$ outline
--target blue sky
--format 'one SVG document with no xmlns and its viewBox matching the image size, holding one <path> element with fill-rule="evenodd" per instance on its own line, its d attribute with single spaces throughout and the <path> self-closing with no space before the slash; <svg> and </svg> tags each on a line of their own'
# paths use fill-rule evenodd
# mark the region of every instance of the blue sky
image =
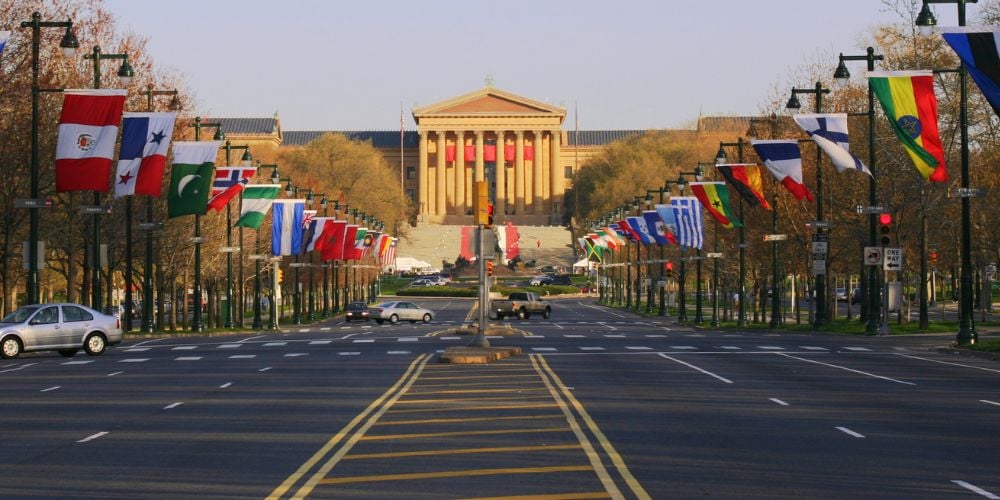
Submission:
<svg viewBox="0 0 1000 500">
<path fill-rule="evenodd" d="M 105 0 L 106 7 L 117 16 L 120 28 L 146 34 L 156 64 L 181 71 L 189 81 L 200 114 L 235 117 L 280 115 L 284 130 L 398 130 L 400 105 L 406 111 L 406 128 L 414 128 L 409 110 L 481 88 L 490 73 L 497 88 L 570 109 L 565 129 L 573 129 L 573 108 L 578 106 L 580 129 L 633 129 L 678 127 L 692 122 L 700 114 L 755 114 L 773 89 L 813 83 L 788 81 L 795 68 L 829 53 L 831 73 L 837 52 L 862 53 L 864 36 L 875 24 L 900 21 L 880 0 L 753 0 L 678 1 L 674 0 L 560 1 L 521 0 L 481 1 L 172 0 L 166 3 L 131 0 Z M 940 26 L 955 24 L 954 5 L 937 8 Z"/>
</svg>

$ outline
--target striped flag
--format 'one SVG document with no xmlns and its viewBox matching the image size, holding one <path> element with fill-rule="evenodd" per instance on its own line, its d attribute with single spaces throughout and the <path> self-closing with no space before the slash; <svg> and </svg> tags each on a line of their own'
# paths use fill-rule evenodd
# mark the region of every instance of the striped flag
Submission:
<svg viewBox="0 0 1000 500">
<path fill-rule="evenodd" d="M 302 221 L 304 217 L 305 199 L 278 199 L 273 201 L 272 243 L 272 255 L 279 256 L 299 254 L 302 246 Z"/>
<path fill-rule="evenodd" d="M 804 198 L 814 202 L 814 196 L 803 183 L 801 152 L 797 140 L 750 140 L 752 145 L 764 164 L 776 179 L 800 201 Z"/>
<path fill-rule="evenodd" d="M 333 217 L 313 217 L 308 223 L 310 227 L 307 233 L 308 237 L 305 252 L 317 251 L 321 251 L 325 241 L 324 237 L 324 233 L 329 225 L 332 225 Z"/>
<path fill-rule="evenodd" d="M 942 145 L 938 130 L 937 100 L 934 91 L 933 71 L 920 71 L 872 72 L 869 75 L 869 84 L 878 99 L 893 130 L 902 143 L 918 171 L 927 180 L 934 182 L 947 182 L 947 174 Z"/>
<path fill-rule="evenodd" d="M 692 182 L 690 185 L 691 190 L 709 213 L 721 224 L 726 228 L 739 227 L 743 226 L 742 221 L 736 218 L 730 205 L 728 188 L 724 182 Z"/>
<path fill-rule="evenodd" d="M 383 266 L 394 266 L 395 261 L 396 257 L 396 253 L 398 242 L 398 238 L 392 236 L 386 248 L 381 257 L 380 262 Z"/>
<path fill-rule="evenodd" d="M 772 210 L 770 204 L 764 196 L 761 176 L 760 171 L 760 167 L 755 164 L 718 164 L 717 167 L 726 179 L 736 190 L 745 201 L 751 206 L 759 206 L 766 210 Z"/>
<path fill-rule="evenodd" d="M 703 220 L 701 210 L 701 206 L 697 198 L 693 197 L 672 197 L 670 201 L 674 211 L 674 215 L 677 222 L 678 230 L 678 243 L 682 246 L 701 249 L 703 244 Z"/>
<path fill-rule="evenodd" d="M 849 150 L 848 122 L 846 113 L 832 113 L 828 114 L 811 114 L 797 115 L 793 117 L 796 123 L 811 136 L 814 142 L 827 154 L 838 171 L 842 173 L 847 170 L 853 170 L 872 175 L 868 168 L 854 155 Z"/>
<path fill-rule="evenodd" d="M 229 201 L 240 193 L 249 183 L 251 179 L 256 173 L 256 167 L 217 167 L 215 170 L 215 175 L 210 196 L 207 207 L 220 211 L 227 205 Z"/>
<path fill-rule="evenodd" d="M 985 31 L 981 28 L 949 28 L 942 34 L 945 40 L 960 58 L 963 64 L 997 115 L 1000 115 L 1000 40 L 1000 31 Z"/>
<path fill-rule="evenodd" d="M 240 226 L 255 229 L 259 229 L 267 213 L 270 209 L 274 200 L 281 193 L 282 186 L 277 184 L 254 184 L 249 186 L 245 189 L 243 203 L 240 218 L 235 222 L 234 227 Z"/>
</svg>

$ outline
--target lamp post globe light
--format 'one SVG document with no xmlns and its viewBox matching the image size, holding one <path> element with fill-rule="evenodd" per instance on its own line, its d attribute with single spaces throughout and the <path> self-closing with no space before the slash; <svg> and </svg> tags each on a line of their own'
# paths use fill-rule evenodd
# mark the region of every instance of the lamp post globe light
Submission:
<svg viewBox="0 0 1000 500">
<path fill-rule="evenodd" d="M 964 65 L 960 65 L 958 69 L 960 92 L 960 128 L 961 160 L 960 164 L 962 193 L 961 200 L 961 251 L 959 309 L 959 329 L 955 338 L 959 345 L 969 345 L 978 343 L 978 335 L 973 322 L 973 282 L 971 256 L 971 210 L 969 192 L 970 183 L 969 166 L 968 99 L 967 71 Z M 937 23 L 936 18 L 930 8 L 930 4 L 956 4 L 958 11 L 958 23 L 960 27 L 966 26 L 966 4 L 977 3 L 977 0 L 923 0 L 921 10 L 916 20 L 920 33 L 925 36 L 932 34 Z"/>
<path fill-rule="evenodd" d="M 738 229 L 738 270 L 739 280 L 737 294 L 738 303 L 737 322 L 737 327 L 743 327 L 747 326 L 745 302 L 746 304 L 746 276 L 745 253 L 746 246 L 745 237 L 745 227 L 741 225 Z M 745 161 L 744 156 L 744 150 L 746 143 L 743 137 L 739 137 L 736 142 L 720 142 L 720 146 L 715 159 L 717 165 L 726 163 L 727 159 L 725 148 L 734 146 L 737 150 L 737 162 L 742 163 Z M 744 206 L 743 199 L 739 196 L 738 207 L 738 216 L 742 222 L 744 216 L 743 208 Z"/>
<path fill-rule="evenodd" d="M 792 88 L 790 97 L 785 108 L 794 113 L 802 107 L 797 97 L 798 94 L 814 94 L 814 112 L 822 113 L 822 95 L 829 93 L 830 89 L 824 88 L 821 82 L 817 81 L 813 88 Z M 822 273 L 815 275 L 815 308 L 814 325 L 818 327 L 828 323 L 825 272 L 825 268 Z M 822 155 L 822 151 L 816 147 L 816 199 L 817 203 L 816 214 L 817 222 L 824 222 L 823 199 Z M 825 234 L 825 228 L 815 228 L 816 234 Z"/>
<path fill-rule="evenodd" d="M 102 310 L 101 283 L 100 236 L 101 195 L 99 191 L 95 191 L 93 195 L 92 245 L 91 256 L 91 306 L 97 310 Z M 91 53 L 84 55 L 84 59 L 89 59 L 93 61 L 93 89 L 101 88 L 102 73 L 100 64 L 102 60 L 122 60 L 117 75 L 121 84 L 126 87 L 131 83 L 134 73 L 128 62 L 128 55 L 124 53 L 102 53 L 100 46 L 94 46 Z M 126 218 L 127 216 L 126 229 L 127 252 L 131 253 L 131 228 L 132 224 L 131 197 L 127 197 Z M 113 274 L 110 268 L 110 259 L 109 257 L 109 281 L 108 285 L 109 301 L 107 305 L 110 309 L 111 303 L 110 295 L 113 288 L 113 282 L 110 278 Z M 131 329 L 131 313 L 126 316 L 126 328 Z M 130 289 L 131 283 L 126 283 L 126 289 Z M 130 303 L 127 310 L 131 310 Z"/>
<path fill-rule="evenodd" d="M 867 284 L 865 292 L 866 303 L 866 333 L 873 335 L 880 331 L 880 300 L 881 286 L 877 266 L 867 266 Z M 869 207 L 878 206 L 877 197 L 875 138 L 875 117 L 874 92 L 869 83 L 867 91 L 868 107 L 865 115 L 869 121 L 868 136 L 868 146 L 869 150 L 868 167 L 872 174 L 869 178 Z M 868 47 L 865 55 L 839 55 L 838 65 L 834 73 L 834 79 L 838 87 L 847 85 L 851 75 L 844 61 L 867 61 L 867 71 L 872 72 L 875 68 L 875 62 L 885 59 L 882 55 L 876 55 L 873 47 Z M 869 217 L 869 246 L 877 246 L 877 214 L 870 210 Z"/>
</svg>

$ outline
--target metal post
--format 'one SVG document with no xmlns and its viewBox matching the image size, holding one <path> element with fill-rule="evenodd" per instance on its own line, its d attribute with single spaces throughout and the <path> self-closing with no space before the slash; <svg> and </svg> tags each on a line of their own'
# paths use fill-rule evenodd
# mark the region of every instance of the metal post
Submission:
<svg viewBox="0 0 1000 500">
<path fill-rule="evenodd" d="M 260 230 L 256 232 L 254 259 L 255 266 L 254 297 L 253 314 L 252 329 L 258 330 L 263 329 L 261 303 L 262 298 L 261 291 L 261 283 L 260 274 L 261 270 L 260 261 Z"/>
<path fill-rule="evenodd" d="M 678 322 L 683 322 L 687 321 L 685 289 L 686 274 L 685 273 L 685 260 L 686 262 L 685 254 L 686 246 L 680 246 L 680 265 L 678 289 L 679 298 L 678 307 Z"/>
<path fill-rule="evenodd" d="M 490 347 L 490 343 L 485 334 L 487 319 L 487 310 L 489 306 L 489 283 L 486 274 L 486 267 L 484 255 L 484 226 L 480 223 L 477 227 L 476 238 L 476 248 L 478 275 L 480 284 L 479 289 L 478 321 L 476 334 L 472 341 L 469 345 L 479 347 Z"/>
<path fill-rule="evenodd" d="M 694 322 L 701 325 L 704 321 L 702 308 L 703 304 L 702 291 L 702 261 L 701 250 L 699 247 L 696 251 L 696 280 L 697 278 L 696 287 L 696 306 Z"/>
</svg>

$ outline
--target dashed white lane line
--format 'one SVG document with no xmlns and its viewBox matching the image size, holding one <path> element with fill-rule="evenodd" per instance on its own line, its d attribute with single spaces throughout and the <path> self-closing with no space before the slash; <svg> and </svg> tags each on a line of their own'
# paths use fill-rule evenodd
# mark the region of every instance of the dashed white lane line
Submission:
<svg viewBox="0 0 1000 500">
<path fill-rule="evenodd" d="M 823 347 L 809 346 L 801 346 L 799 347 L 805 350 L 816 351 L 827 351 L 828 349 Z"/>
<path fill-rule="evenodd" d="M 586 336 L 585 335 L 573 334 L 567 334 L 563 336 L 565 337 L 563 338 L 586 338 Z"/>
<path fill-rule="evenodd" d="M 398 342 L 417 342 L 419 339 L 419 337 L 402 337 L 397 339 Z"/>
<path fill-rule="evenodd" d="M 162 409 L 167 410 L 175 408 L 180 406 L 183 405 L 183 402 L 174 402 L 174 403 L 167 405 Z"/>
<path fill-rule="evenodd" d="M 289 343 L 285 342 L 269 342 L 262 345 L 265 347 L 285 346 Z"/>
<path fill-rule="evenodd" d="M 907 385 L 918 385 L 915 383 L 891 378 L 845 367 L 800 357 L 795 356 L 785 353 L 775 353 L 775 354 L 802 361 L 847 371 L 871 377 Z"/>
<path fill-rule="evenodd" d="M 460 340 L 460 337 L 454 336 L 445 336 L 443 337 L 439 337 L 439 339 L 444 340 Z"/>
<path fill-rule="evenodd" d="M 395 351 L 391 350 L 386 352 L 389 355 L 402 355 L 411 354 L 411 351 L 401 351 L 397 350 Z"/>
<path fill-rule="evenodd" d="M 229 387 L 233 385 L 232 384 L 230 381 L 219 386 L 219 388 L 224 389 Z"/>
<path fill-rule="evenodd" d="M 865 438 L 865 436 L 850 429 L 845 427 L 839 426 L 835 427 L 835 428 L 853 437 L 858 438 Z"/>
<path fill-rule="evenodd" d="M 580 350 L 587 351 L 603 351 L 606 349 L 603 347 L 579 347 Z"/>
<path fill-rule="evenodd" d="M 532 348 L 533 351 L 542 352 L 553 352 L 558 350 L 556 348 L 548 347 L 535 347 L 537 348 Z"/>
<path fill-rule="evenodd" d="M 693 350 L 697 348 L 694 346 L 669 346 L 673 349 L 678 350 Z"/>
<path fill-rule="evenodd" d="M 615 334 L 614 335 L 610 334 L 604 334 L 606 335 L 602 335 L 606 338 L 626 338 L 626 336 L 625 335 Z"/>
<path fill-rule="evenodd" d="M 986 498 L 993 500 L 1000 500 L 1000 496 L 998 496 L 990 492 L 972 484 L 961 480 L 952 480 L 952 482 L 960 486 L 978 494 Z"/>
<path fill-rule="evenodd" d="M 784 406 L 789 406 L 789 403 L 777 398 L 769 398 L 769 400 L 779 405 Z"/>
<path fill-rule="evenodd" d="M 322 327 L 321 326 L 320 331 L 329 331 L 333 328 L 329 327 Z"/>
<path fill-rule="evenodd" d="M 118 372 L 113 372 L 108 374 L 108 375 L 106 376 L 111 377 L 124 373 L 123 371 L 116 371 Z"/>
<path fill-rule="evenodd" d="M 764 350 L 785 350 L 785 348 L 784 347 L 776 346 L 757 346 L 759 349 Z"/>
<path fill-rule="evenodd" d="M 311 341 L 310 340 L 309 345 L 327 345 L 332 343 L 332 341 L 330 340 L 317 340 L 315 341 Z"/>
<path fill-rule="evenodd" d="M 718 375 L 701 368 L 694 365 L 667 355 L 663 353 L 658 353 L 659 356 L 664 358 L 686 366 L 700 372 L 710 376 L 719 380 L 725 383 L 732 384 L 734 382 L 730 380 Z"/>
<path fill-rule="evenodd" d="M 61 364 L 63 365 L 79 365 L 88 364 L 94 362 L 91 360 L 81 360 L 77 361 L 68 361 Z"/>
<path fill-rule="evenodd" d="M 123 352 L 130 352 L 128 353 L 137 352 L 142 352 L 150 350 L 152 348 L 146 347 L 138 347 L 140 348 L 132 347 L 134 348 L 124 349 Z"/>
<path fill-rule="evenodd" d="M 229 356 L 229 359 L 252 359 L 256 357 L 256 355 L 235 355 Z"/>
<path fill-rule="evenodd" d="M 198 346 L 177 346 L 170 349 L 176 351 L 190 350 L 194 350 L 198 348 Z"/>
<path fill-rule="evenodd" d="M 48 392 L 60 389 L 62 387 L 60 386 L 53 386 L 48 388 L 40 390 L 40 392 Z"/>
<path fill-rule="evenodd" d="M 543 335 L 532 335 L 525 338 L 534 339 L 543 339 L 546 337 Z"/>
<path fill-rule="evenodd" d="M 375 341 L 375 339 L 355 339 L 354 338 L 353 343 L 374 343 Z"/>
<path fill-rule="evenodd" d="M 991 372 L 1000 373 L 1000 370 L 996 369 L 964 364 L 960 363 L 949 362 L 932 359 L 916 356 L 911 355 L 895 354 L 898 356 L 906 358 L 915 359 L 948 365 L 957 366 Z"/>
<path fill-rule="evenodd" d="M 720 346 L 721 349 L 728 350 L 740 350 L 743 349 L 737 346 Z"/>
<path fill-rule="evenodd" d="M 307 356 L 310 354 L 308 353 L 287 353 L 282 356 L 284 357 L 300 357 Z"/>
<path fill-rule="evenodd" d="M 77 443 L 83 443 L 91 441 L 107 435 L 110 432 L 102 431 L 77 441 Z"/>
<path fill-rule="evenodd" d="M 271 367 L 265 367 L 258 370 L 260 372 L 264 372 L 269 371 L 273 368 Z"/>
<path fill-rule="evenodd" d="M 179 357 L 175 358 L 175 361 L 197 361 L 203 359 L 203 357 L 197 356 L 189 356 L 185 357 Z"/>
<path fill-rule="evenodd" d="M 232 349 L 239 348 L 243 345 L 241 344 L 222 344 L 217 347 L 220 349 Z"/>
<path fill-rule="evenodd" d="M 648 334 L 644 336 L 647 338 L 666 338 L 667 336 L 668 335 L 660 334 Z"/>
<path fill-rule="evenodd" d="M 149 361 L 150 358 L 128 358 L 118 361 L 121 363 L 140 363 L 144 362 Z"/>
<path fill-rule="evenodd" d="M 858 352 L 859 351 L 870 351 L 872 350 L 864 347 L 844 347 L 845 350 Z"/>
<path fill-rule="evenodd" d="M 644 346 L 626 346 L 627 351 L 628 350 L 652 350 L 652 348 Z"/>
<path fill-rule="evenodd" d="M 345 356 L 357 356 L 361 354 L 360 352 L 339 352 L 338 355 Z"/>
<path fill-rule="evenodd" d="M 1000 406 L 1000 402 L 998 402 L 987 400 L 981 400 L 979 401 L 991 405 Z"/>
</svg>

